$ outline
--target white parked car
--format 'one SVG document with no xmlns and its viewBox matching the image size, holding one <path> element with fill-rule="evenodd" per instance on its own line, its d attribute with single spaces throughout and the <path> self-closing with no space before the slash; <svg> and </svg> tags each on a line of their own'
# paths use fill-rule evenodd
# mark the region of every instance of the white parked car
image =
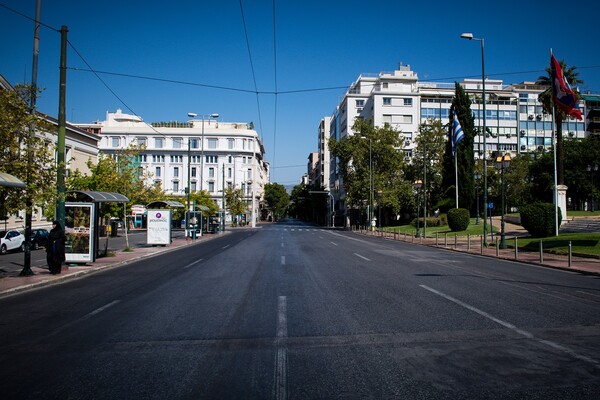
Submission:
<svg viewBox="0 0 600 400">
<path fill-rule="evenodd" d="M 17 250 L 24 251 L 25 247 L 25 239 L 24 235 L 19 232 L 15 230 L 9 230 L 7 231 L 0 231 L 0 254 L 5 254 L 9 251 L 13 250 Z"/>
</svg>

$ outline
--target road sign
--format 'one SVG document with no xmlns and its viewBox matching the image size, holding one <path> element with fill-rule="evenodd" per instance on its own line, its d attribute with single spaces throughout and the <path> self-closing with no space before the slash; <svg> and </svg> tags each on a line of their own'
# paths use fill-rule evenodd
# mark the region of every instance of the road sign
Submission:
<svg viewBox="0 0 600 400">
<path fill-rule="evenodd" d="M 489 202 L 488 205 L 488 209 L 492 209 L 494 208 L 494 204 L 493 202 Z"/>
</svg>

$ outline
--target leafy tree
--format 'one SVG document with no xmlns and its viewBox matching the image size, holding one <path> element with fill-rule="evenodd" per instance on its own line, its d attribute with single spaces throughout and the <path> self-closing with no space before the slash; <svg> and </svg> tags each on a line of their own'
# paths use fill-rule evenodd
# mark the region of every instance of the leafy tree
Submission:
<svg viewBox="0 0 600 400">
<path fill-rule="evenodd" d="M 283 185 L 275 183 L 267 183 L 264 188 L 264 196 L 265 202 L 267 209 L 271 211 L 274 219 L 276 221 L 283 217 L 289 204 L 289 196 Z"/>
<path fill-rule="evenodd" d="M 16 85 L 14 90 L 0 89 L 0 135 L 2 139 L 2 150 L 0 150 L 0 170 L 15 176 L 25 182 L 27 186 L 24 190 L 12 188 L 0 187 L 0 213 L 2 217 L 6 217 L 10 214 L 25 209 L 30 213 L 34 206 L 44 207 L 54 205 L 57 193 L 56 184 L 56 172 L 54 156 L 54 134 L 56 129 L 38 114 L 32 113 L 27 103 L 32 93 L 32 87 L 28 85 Z"/>
<path fill-rule="evenodd" d="M 442 181 L 442 185 L 448 198 L 452 197 L 451 203 L 455 205 L 455 182 L 456 182 L 454 157 L 452 153 L 452 130 L 453 112 L 455 112 L 461 125 L 464 135 L 463 139 L 458 146 L 456 151 L 458 175 L 458 182 L 459 186 L 458 191 L 459 205 L 463 208 L 474 210 L 474 155 L 474 150 L 473 152 L 475 128 L 474 119 L 471 109 L 471 101 L 469 96 L 461 85 L 455 81 L 455 93 L 450 110 L 448 129 L 448 139 L 443 161 L 443 167 L 444 173 Z"/>
<path fill-rule="evenodd" d="M 568 117 L 560 108 L 555 107 L 556 145 L 556 152 L 557 184 L 564 185 L 565 181 L 564 158 L 564 148 L 562 128 L 563 123 Z M 552 70 L 550 66 L 546 68 L 547 75 L 538 77 L 536 83 L 540 85 L 544 85 L 548 87 L 545 91 L 539 94 L 538 99 L 542 104 L 544 113 L 552 115 Z M 579 98 L 579 94 L 574 87 L 584 82 L 579 79 L 576 67 L 568 67 L 562 59 L 559 63 L 563 71 L 564 76 L 572 86 L 575 93 Z"/>
<path fill-rule="evenodd" d="M 374 127 L 370 121 L 357 119 L 353 126 L 354 135 L 346 137 L 338 142 L 333 137 L 329 142 L 330 151 L 339 159 L 339 167 L 343 182 L 346 195 L 346 204 L 351 208 L 358 208 L 363 209 L 371 203 L 375 205 L 375 196 L 385 210 L 384 217 L 400 213 L 402 209 L 410 209 L 413 203 L 412 186 L 404 177 L 404 156 L 401 150 L 403 139 L 402 134 L 387 124 L 383 127 Z M 373 193 L 370 193 L 370 176 L 372 172 Z"/>
<path fill-rule="evenodd" d="M 418 126 L 419 133 L 415 140 L 415 150 L 413 151 L 412 168 L 413 181 L 419 179 L 426 181 L 427 185 L 427 204 L 435 204 L 442 199 L 442 187 L 443 165 L 442 161 L 447 140 L 447 132 L 440 119 L 430 119 Z M 426 180 L 422 179 L 426 173 Z M 428 210 L 432 211 L 430 206 Z"/>
<path fill-rule="evenodd" d="M 588 172 L 588 166 L 600 165 L 600 136 L 596 135 L 590 135 L 583 139 L 565 139 L 564 146 L 565 183 L 568 187 L 568 196 L 571 200 L 574 209 L 583 209 L 585 202 L 590 202 L 593 196 L 595 200 L 595 208 L 597 208 L 598 194 L 598 185 L 600 182 L 600 176 L 599 171 L 593 171 L 593 167 Z"/>
<path fill-rule="evenodd" d="M 243 214 L 247 211 L 247 206 L 244 200 L 244 196 L 243 191 L 239 188 L 229 187 L 225 189 L 225 196 L 226 208 L 232 217 L 232 225 L 237 224 L 237 219 L 233 217 L 238 215 Z"/>
</svg>

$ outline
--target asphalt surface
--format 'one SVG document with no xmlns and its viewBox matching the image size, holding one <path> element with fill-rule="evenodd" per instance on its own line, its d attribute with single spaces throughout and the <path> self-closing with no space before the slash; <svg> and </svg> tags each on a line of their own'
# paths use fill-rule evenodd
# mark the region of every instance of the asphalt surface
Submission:
<svg viewBox="0 0 600 400">
<path fill-rule="evenodd" d="M 296 399 L 363 398 L 442 399 L 600 399 L 600 277 L 519 263 L 307 226 L 290 221 L 249 230 L 236 230 L 215 239 L 71 281 L 0 299 L 0 372 L 3 398 L 12 399 L 213 399 Z"/>
</svg>

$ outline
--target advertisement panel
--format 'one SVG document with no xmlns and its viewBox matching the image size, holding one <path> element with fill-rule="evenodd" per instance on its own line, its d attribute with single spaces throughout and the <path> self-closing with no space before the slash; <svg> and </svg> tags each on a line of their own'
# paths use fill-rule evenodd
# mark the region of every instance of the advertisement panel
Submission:
<svg viewBox="0 0 600 400">
<path fill-rule="evenodd" d="M 166 245 L 171 243 L 171 210 L 164 209 L 162 210 L 147 210 L 147 244 L 156 245 Z"/>
<path fill-rule="evenodd" d="M 94 261 L 92 257 L 94 250 L 94 231 L 93 222 L 95 219 L 95 209 L 93 203 L 65 203 L 65 232 L 66 238 L 65 251 L 66 263 L 85 263 Z"/>
</svg>

